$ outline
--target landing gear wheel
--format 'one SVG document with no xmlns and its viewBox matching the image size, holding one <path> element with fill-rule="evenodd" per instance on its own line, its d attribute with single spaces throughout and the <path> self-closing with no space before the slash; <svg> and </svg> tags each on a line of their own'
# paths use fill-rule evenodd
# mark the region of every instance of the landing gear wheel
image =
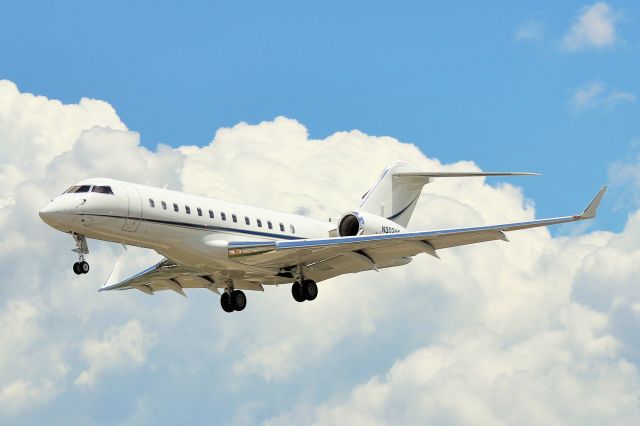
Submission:
<svg viewBox="0 0 640 426">
<path fill-rule="evenodd" d="M 79 268 L 79 262 L 75 262 L 73 265 L 73 272 L 78 275 L 82 274 L 82 273 Z"/>
<path fill-rule="evenodd" d="M 291 289 L 293 298 L 298 302 L 303 302 L 307 299 L 306 298 L 303 294 L 302 288 L 301 284 L 297 281 L 295 282 L 294 282 Z"/>
<path fill-rule="evenodd" d="M 247 301 L 245 294 L 242 291 L 238 290 L 233 290 L 235 291 L 231 292 L 230 299 L 232 308 L 237 311 L 241 311 L 246 307 Z"/>
<path fill-rule="evenodd" d="M 86 261 L 82 261 L 78 263 L 78 268 L 77 268 L 80 272 L 80 273 L 84 274 L 88 273 L 90 268 L 88 263 Z"/>
<path fill-rule="evenodd" d="M 224 292 L 221 296 L 220 301 L 221 306 L 224 311 L 227 312 L 233 312 L 234 309 L 231 305 L 230 296 L 228 292 Z"/>
<path fill-rule="evenodd" d="M 305 280 L 304 280 L 301 286 L 302 290 L 303 297 L 307 300 L 310 301 L 314 300 L 317 296 L 318 294 L 318 290 L 317 285 L 313 280 L 307 279 Z"/>
</svg>

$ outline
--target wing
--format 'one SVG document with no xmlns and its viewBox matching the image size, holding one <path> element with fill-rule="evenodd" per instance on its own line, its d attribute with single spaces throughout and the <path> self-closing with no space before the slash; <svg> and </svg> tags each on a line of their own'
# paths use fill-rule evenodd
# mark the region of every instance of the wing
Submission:
<svg viewBox="0 0 640 426">
<path fill-rule="evenodd" d="M 489 226 L 442 230 L 318 239 L 254 242 L 228 242 L 228 256 L 235 265 L 234 269 L 246 272 L 244 279 L 233 279 L 234 288 L 263 291 L 262 284 L 276 284 L 294 281 L 293 270 L 302 265 L 306 276 L 318 282 L 343 274 L 402 265 L 411 262 L 411 256 L 423 253 L 438 257 L 436 250 L 494 240 L 507 240 L 505 232 L 589 219 L 594 217 L 606 189 L 604 186 L 581 214 L 556 218 Z M 204 272 L 166 258 L 155 265 L 127 279 L 118 281 L 117 266 L 99 291 L 135 289 L 151 295 L 156 291 L 171 290 L 185 296 L 183 288 L 206 288 L 219 294 L 219 288 L 225 288 L 225 277 L 218 271 Z"/>
<path fill-rule="evenodd" d="M 129 278 L 119 281 L 117 264 L 111 274 L 99 291 L 120 290 L 136 289 L 148 294 L 152 294 L 157 291 L 172 290 L 186 297 L 183 288 L 206 288 L 220 295 L 218 288 L 225 288 L 225 280 L 215 272 L 205 274 L 188 266 L 179 264 L 170 259 L 166 258 L 151 267 Z M 258 281 L 242 280 L 234 280 L 234 287 L 239 289 L 263 291 L 262 285 Z"/>
<path fill-rule="evenodd" d="M 603 187 L 584 211 L 577 215 L 515 223 L 467 228 L 402 233 L 285 241 L 251 242 L 229 242 L 228 250 L 230 259 L 251 267 L 279 268 L 281 275 L 292 274 L 292 270 L 299 265 L 303 265 L 308 276 L 317 281 L 345 273 L 394 266 L 410 262 L 409 257 L 421 253 L 427 253 L 437 257 L 436 250 L 470 244 L 495 240 L 507 240 L 505 232 L 559 224 L 593 218 L 607 188 Z"/>
</svg>

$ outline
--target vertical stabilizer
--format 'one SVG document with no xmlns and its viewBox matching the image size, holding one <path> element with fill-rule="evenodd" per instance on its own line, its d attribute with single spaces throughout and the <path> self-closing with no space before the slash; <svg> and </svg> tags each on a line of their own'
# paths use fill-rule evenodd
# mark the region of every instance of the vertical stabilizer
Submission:
<svg viewBox="0 0 640 426">
<path fill-rule="evenodd" d="M 363 197 L 359 205 L 359 210 L 375 214 L 386 218 L 395 222 L 404 227 L 407 226 L 418 200 L 424 185 L 429 182 L 429 178 L 425 176 L 420 176 L 410 175 L 414 171 L 407 163 L 398 161 L 388 166 L 382 173 L 376 182 L 367 192 Z M 398 175 L 400 173 L 406 173 L 405 177 Z"/>
</svg>

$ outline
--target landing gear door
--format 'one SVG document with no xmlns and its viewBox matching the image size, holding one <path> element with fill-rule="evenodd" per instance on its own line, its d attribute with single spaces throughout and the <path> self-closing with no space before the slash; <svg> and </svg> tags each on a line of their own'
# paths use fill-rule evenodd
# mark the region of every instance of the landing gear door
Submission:
<svg viewBox="0 0 640 426">
<path fill-rule="evenodd" d="M 124 184 L 124 188 L 126 192 L 128 200 L 128 211 L 127 218 L 123 227 L 123 231 L 133 232 L 137 231 L 140 224 L 142 213 L 142 201 L 138 191 L 134 186 L 130 185 Z"/>
</svg>

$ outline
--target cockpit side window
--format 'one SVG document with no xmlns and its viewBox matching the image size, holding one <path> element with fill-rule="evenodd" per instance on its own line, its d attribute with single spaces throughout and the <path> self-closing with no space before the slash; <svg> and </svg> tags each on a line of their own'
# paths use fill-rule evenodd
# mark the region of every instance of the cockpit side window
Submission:
<svg viewBox="0 0 640 426">
<path fill-rule="evenodd" d="M 109 194 L 114 195 L 110 186 L 93 186 L 92 191 L 93 192 L 105 194 Z"/>
</svg>

